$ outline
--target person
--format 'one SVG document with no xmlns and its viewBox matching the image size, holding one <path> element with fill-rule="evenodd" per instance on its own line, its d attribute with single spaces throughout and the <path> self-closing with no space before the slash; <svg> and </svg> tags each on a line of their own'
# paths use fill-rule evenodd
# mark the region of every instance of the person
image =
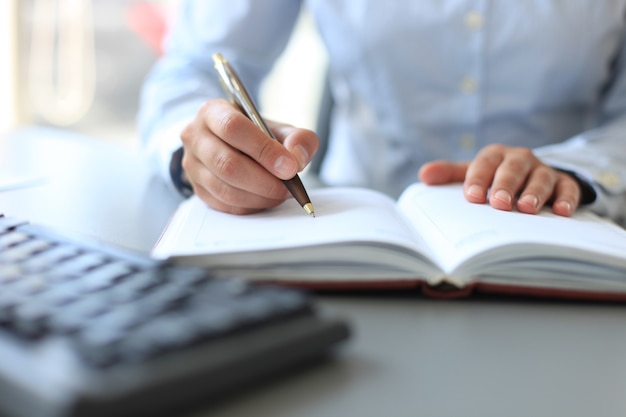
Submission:
<svg viewBox="0 0 626 417">
<path fill-rule="evenodd" d="M 470 202 L 488 203 L 496 209 L 535 214 L 548 204 L 556 215 L 569 216 L 581 205 L 623 223 L 626 217 L 626 0 L 527 0 L 522 2 L 438 0 L 380 2 L 372 0 L 180 0 L 162 56 L 144 82 L 139 118 L 140 134 L 160 172 L 186 194 L 194 192 L 209 206 L 231 213 L 245 214 L 273 207 L 290 196 L 280 180 L 290 178 L 309 163 L 320 145 L 316 133 L 277 121 L 268 122 L 279 141 L 268 138 L 225 99 L 212 66 L 211 55 L 220 51 L 237 71 L 255 98 L 263 79 L 286 46 L 301 8 L 307 7 L 315 21 L 329 56 L 328 78 L 334 99 L 327 150 L 318 176 L 326 184 L 371 187 L 395 196 L 417 179 L 430 184 L 462 182 L 465 196 Z"/>
</svg>

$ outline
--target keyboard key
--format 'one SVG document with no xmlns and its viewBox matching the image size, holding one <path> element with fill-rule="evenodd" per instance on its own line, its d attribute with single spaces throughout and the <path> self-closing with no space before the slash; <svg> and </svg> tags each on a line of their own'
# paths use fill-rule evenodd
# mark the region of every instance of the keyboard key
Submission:
<svg viewBox="0 0 626 417">
<path fill-rule="evenodd" d="M 177 267 L 173 268 L 168 268 L 164 270 L 164 274 L 167 278 L 167 281 L 174 285 L 189 287 L 195 287 L 207 283 L 213 279 L 213 276 L 204 269 L 192 267 Z"/>
<path fill-rule="evenodd" d="M 29 235 L 25 233 L 15 231 L 4 235 L 0 235 L 0 248 L 4 250 L 9 247 L 22 243 L 30 239 Z"/>
<path fill-rule="evenodd" d="M 119 333 L 123 333 L 139 325 L 152 319 L 152 317 L 149 317 L 142 314 L 139 306 L 133 303 L 131 303 L 126 305 L 118 306 L 106 312 L 102 315 L 95 318 L 93 323 L 92 328 L 96 333 L 100 329 L 105 329 Z"/>
<path fill-rule="evenodd" d="M 22 261 L 32 255 L 33 255 L 50 247 L 50 242 L 36 239 L 29 239 L 17 245 L 12 246 L 3 250 L 0 254 L 0 263 L 18 262 Z"/>
<path fill-rule="evenodd" d="M 226 333 L 237 325 L 240 319 L 235 310 L 226 305 L 196 305 L 188 312 L 189 321 L 193 326 L 199 337 L 207 339 Z"/>
<path fill-rule="evenodd" d="M 131 361 L 144 360 L 150 357 L 178 348 L 191 344 L 196 338 L 198 334 L 193 327 L 188 321 L 186 316 L 182 314 L 171 314 L 145 324 L 136 329 L 119 343 L 117 347 L 120 360 Z"/>
<path fill-rule="evenodd" d="M 80 286 L 81 286 L 83 292 L 87 292 L 98 291 L 113 286 L 116 282 L 135 270 L 128 263 L 121 262 L 113 262 L 102 265 L 87 272 L 82 277 Z"/>
<path fill-rule="evenodd" d="M 56 285 L 45 292 L 35 299 L 37 302 L 48 305 L 59 307 L 77 300 L 83 297 L 83 292 L 79 285 L 70 284 L 68 285 Z"/>
<path fill-rule="evenodd" d="M 11 284 L 11 288 L 15 291 L 24 294 L 37 294 L 49 288 L 47 276 L 45 274 L 38 273 L 34 274 L 23 274 L 20 278 L 16 280 Z"/>
<path fill-rule="evenodd" d="M 19 264 L 0 264 L 0 289 L 3 284 L 6 284 L 14 282 L 21 277 L 23 273 L 22 269 Z"/>
<path fill-rule="evenodd" d="M 51 268 L 51 272 L 70 277 L 77 277 L 88 270 L 106 263 L 107 257 L 101 253 L 87 252 L 86 253 L 82 253 L 75 257 L 65 262 L 57 264 Z"/>
<path fill-rule="evenodd" d="M 108 294 L 114 299 L 126 300 L 131 299 L 135 299 L 142 295 L 159 286 L 164 284 L 167 280 L 166 274 L 162 272 L 158 272 L 150 270 L 129 274 Z"/>
<path fill-rule="evenodd" d="M 16 306 L 12 314 L 12 320 L 11 325 L 13 329 L 23 336 L 28 337 L 37 337 L 43 335 L 46 330 L 46 322 L 54 310 L 48 305 L 42 303 L 32 302 L 26 302 Z"/>
<path fill-rule="evenodd" d="M 62 261 L 75 256 L 79 253 L 79 249 L 77 247 L 66 245 L 58 245 L 48 250 L 41 252 L 30 258 L 22 262 L 21 265 L 22 269 L 27 272 L 38 272 L 46 270 L 54 266 Z"/>
<path fill-rule="evenodd" d="M 83 295 L 79 298 L 68 303 L 68 304 L 59 306 L 54 312 L 49 321 L 49 327 L 56 333 L 72 333 L 80 330 L 88 326 L 99 316 L 105 315 L 114 309 L 115 307 L 109 303 L 105 297 L 87 296 Z"/>
<path fill-rule="evenodd" d="M 0 215 L 0 231 L 5 232 L 14 229 L 19 226 L 24 225 L 25 225 L 29 222 L 17 218 L 4 216 L 5 215 Z"/>
</svg>

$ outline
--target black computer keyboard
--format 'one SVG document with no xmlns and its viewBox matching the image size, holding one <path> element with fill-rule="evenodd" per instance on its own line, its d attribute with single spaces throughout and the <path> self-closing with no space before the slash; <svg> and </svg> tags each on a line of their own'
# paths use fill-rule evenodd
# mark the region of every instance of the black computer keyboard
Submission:
<svg viewBox="0 0 626 417">
<path fill-rule="evenodd" d="M 33 417 L 100 416 L 177 416 L 193 405 L 209 403 L 225 395 L 233 395 L 243 388 L 332 352 L 332 347 L 348 336 L 348 328 L 343 321 L 320 316 L 306 293 L 280 287 L 250 283 L 238 278 L 214 278 L 207 269 L 169 265 L 118 249 L 56 233 L 12 218 L 0 216 L 0 416 Z"/>
</svg>

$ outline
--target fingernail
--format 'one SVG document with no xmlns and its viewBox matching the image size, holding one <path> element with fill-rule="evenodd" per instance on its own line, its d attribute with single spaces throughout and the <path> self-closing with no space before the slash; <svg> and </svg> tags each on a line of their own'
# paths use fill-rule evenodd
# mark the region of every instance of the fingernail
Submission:
<svg viewBox="0 0 626 417">
<path fill-rule="evenodd" d="M 533 207 L 534 209 L 538 208 L 538 203 L 539 203 L 538 199 L 535 195 L 529 194 L 522 196 L 519 201 L 520 203 L 522 202 Z"/>
<path fill-rule="evenodd" d="M 504 190 L 499 190 L 494 194 L 494 198 L 498 200 L 506 203 L 509 204 L 512 202 L 512 198 L 510 193 Z"/>
<path fill-rule="evenodd" d="M 279 156 L 276 160 L 274 165 L 274 169 L 278 172 L 279 176 L 286 179 L 292 177 L 297 171 L 297 167 L 292 159 L 287 158 L 283 156 Z"/>
<path fill-rule="evenodd" d="M 566 201 L 561 201 L 555 204 L 558 205 L 558 206 L 569 214 L 572 213 L 572 205 L 570 202 Z"/>
<path fill-rule="evenodd" d="M 470 185 L 467 190 L 467 195 L 471 197 L 476 200 L 484 198 L 483 188 L 477 185 Z"/>
<path fill-rule="evenodd" d="M 296 158 L 299 164 L 299 168 L 302 169 L 308 164 L 310 157 L 309 153 L 308 152 L 305 147 L 301 145 L 297 145 L 294 149 L 294 155 Z"/>
</svg>

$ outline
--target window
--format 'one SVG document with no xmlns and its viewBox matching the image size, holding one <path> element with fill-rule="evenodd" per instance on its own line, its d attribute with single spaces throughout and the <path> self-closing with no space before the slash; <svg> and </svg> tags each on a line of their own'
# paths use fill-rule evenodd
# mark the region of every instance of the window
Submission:
<svg viewBox="0 0 626 417">
<path fill-rule="evenodd" d="M 55 126 L 101 138 L 131 140 L 135 137 L 135 123 L 140 89 L 143 78 L 158 56 L 158 30 L 164 30 L 163 14 L 167 1 L 101 0 L 14 0 L 18 24 L 16 40 L 17 46 L 16 65 L 18 69 L 14 82 L 16 86 L 17 124 Z"/>
<path fill-rule="evenodd" d="M 25 125 L 52 126 L 108 140 L 117 140 L 127 143 L 137 142 L 136 119 L 141 85 L 146 74 L 159 56 L 161 39 L 166 27 L 166 17 L 170 8 L 175 6 L 176 0 L 0 0 L 1 30 L 7 35 L 0 38 L 6 40 L 0 47 L 0 60 L 11 63 L 0 71 L 1 91 L 10 91 L 2 97 L 2 116 L 0 128 Z M 313 127 L 319 93 L 316 81 L 321 81 L 319 69 L 324 65 L 321 46 L 309 17 L 305 14 L 297 26 L 296 35 L 266 85 L 260 105 L 269 117 L 309 128 Z M 294 95 L 304 106 L 293 109 Z M 309 59 L 312 65 L 301 65 Z M 300 69 L 293 68 L 299 61 Z"/>
</svg>

